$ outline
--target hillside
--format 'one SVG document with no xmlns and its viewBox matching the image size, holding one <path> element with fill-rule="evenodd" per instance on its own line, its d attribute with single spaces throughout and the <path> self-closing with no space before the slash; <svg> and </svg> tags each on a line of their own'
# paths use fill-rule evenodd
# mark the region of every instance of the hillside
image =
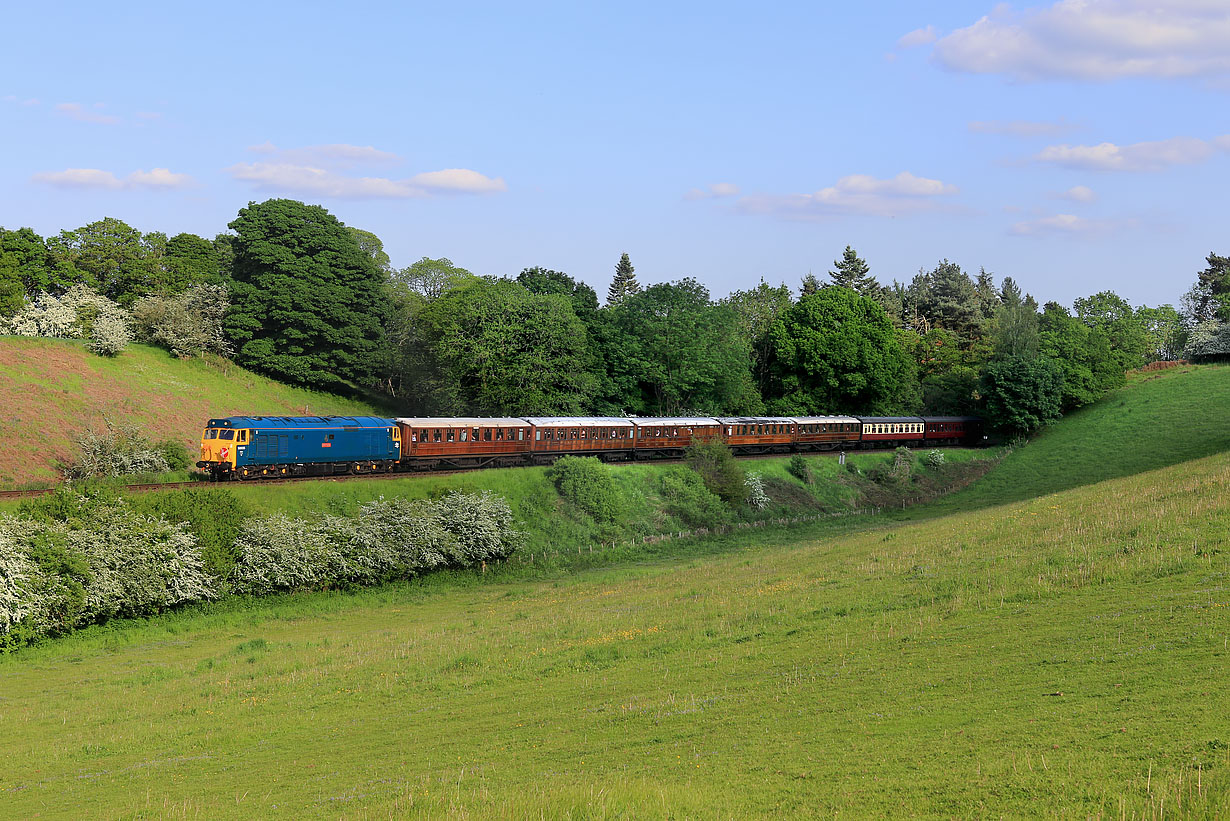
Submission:
<svg viewBox="0 0 1230 821">
<path fill-rule="evenodd" d="M 358 593 L 290 595 L 96 629 L 0 660 L 6 687 L 0 726 L 10 750 L 2 784 L 12 815 L 65 814 L 88 804 L 100 815 L 426 817 L 738 817 L 915 815 L 925 817 L 1223 817 L 1230 812 L 1230 747 L 1222 710 L 1230 584 L 1229 453 L 1021 503 L 891 528 L 808 539 L 808 530 L 772 530 L 698 542 L 689 557 L 531 580 L 509 572 L 439 576 Z"/>
<path fill-rule="evenodd" d="M 134 344 L 115 358 L 96 357 L 75 341 L 0 336 L 0 395 L 6 399 L 0 410 L 0 427 L 6 447 L 0 448 L 0 488 L 59 478 L 54 465 L 74 454 L 73 436 L 108 419 L 140 425 L 153 439 L 175 439 L 196 452 L 202 424 L 206 418 L 244 413 L 287 414 L 371 414 L 377 411 L 361 402 L 286 386 L 234 366 L 221 369 L 199 360 L 178 360 L 161 349 Z"/>
<path fill-rule="evenodd" d="M 1046 494 L 1147 471 L 1230 450 L 1230 365 L 1181 366 L 1163 371 L 1130 374 L 1128 385 L 1094 404 L 1067 415 L 1062 421 L 1040 432 L 1026 446 L 1015 450 L 986 476 L 967 489 L 916 512 L 921 515 L 965 510 L 1039 497 Z"/>
</svg>

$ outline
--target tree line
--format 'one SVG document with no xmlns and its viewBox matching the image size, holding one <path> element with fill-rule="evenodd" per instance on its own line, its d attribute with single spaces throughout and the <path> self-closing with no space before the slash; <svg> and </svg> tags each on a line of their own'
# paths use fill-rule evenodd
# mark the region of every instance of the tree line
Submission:
<svg viewBox="0 0 1230 821">
<path fill-rule="evenodd" d="M 141 232 L 112 217 L 45 239 L 29 229 L 0 230 L 0 315 L 17 317 L 32 304 L 84 289 L 133 312 L 147 330 L 143 337 L 183 355 L 209 350 L 284 381 L 331 390 L 377 390 L 406 415 L 957 414 L 982 413 L 1007 432 L 1025 433 L 1124 384 L 1125 372 L 1155 360 L 1230 357 L 1230 258 L 1211 254 L 1179 306 L 1134 307 L 1110 290 L 1079 299 L 1071 307 L 1038 301 L 1012 280 L 982 270 L 972 276 L 947 259 L 903 282 L 881 283 L 854 249 L 847 247 L 824 278 L 808 273 L 797 290 L 764 282 L 717 300 L 694 278 L 642 286 L 627 253 L 618 260 L 604 300 L 588 285 L 564 272 L 533 266 L 513 276 L 478 276 L 444 259 L 424 258 L 402 269 L 394 268 L 378 236 L 341 223 L 323 207 L 277 198 L 247 205 L 216 238 Z"/>
</svg>

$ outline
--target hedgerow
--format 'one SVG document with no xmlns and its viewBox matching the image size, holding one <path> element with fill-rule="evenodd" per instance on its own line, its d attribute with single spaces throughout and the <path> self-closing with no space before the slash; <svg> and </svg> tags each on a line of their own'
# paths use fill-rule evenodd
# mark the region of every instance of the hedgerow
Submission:
<svg viewBox="0 0 1230 821">
<path fill-rule="evenodd" d="M 618 489 L 607 467 L 596 457 L 581 457 L 566 455 L 557 460 L 547 472 L 547 478 L 553 482 L 561 495 L 591 515 L 595 521 L 602 523 L 612 522 L 620 516 L 623 506 Z"/>
</svg>

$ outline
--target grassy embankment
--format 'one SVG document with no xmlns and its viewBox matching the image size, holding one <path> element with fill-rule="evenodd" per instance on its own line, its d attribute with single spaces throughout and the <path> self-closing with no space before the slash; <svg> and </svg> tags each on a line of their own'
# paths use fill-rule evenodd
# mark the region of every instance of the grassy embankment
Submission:
<svg viewBox="0 0 1230 821">
<path fill-rule="evenodd" d="M 371 414 L 377 412 L 368 404 L 325 394 L 289 387 L 231 365 L 215 366 L 199 360 L 178 360 L 159 348 L 134 344 L 114 358 L 95 356 L 76 341 L 0 336 L 0 395 L 6 400 L 0 411 L 0 432 L 5 446 L 0 449 L 0 487 L 5 488 L 58 481 L 57 464 L 75 456 L 74 436 L 92 427 L 101 429 L 107 417 L 120 424 L 135 423 L 155 439 L 174 439 L 196 454 L 203 421 L 211 417 L 253 413 L 302 414 L 306 408 L 313 414 Z"/>
<path fill-rule="evenodd" d="M 9 752 L 0 787 L 12 814 L 176 816 L 487 817 L 736 817 L 790 814 L 969 816 L 1225 817 L 1230 811 L 1230 745 L 1223 680 L 1230 663 L 1230 452 L 997 508 L 816 539 L 821 529 L 773 530 L 675 544 L 687 557 L 533 580 L 454 574 L 359 593 L 294 595 L 163 617 L 142 626 L 98 629 L 0 661 L 6 685 L 0 720 Z M 1187 391 L 1230 373 L 1209 368 L 1170 382 L 1175 402 Z M 1112 400 L 1158 402 L 1145 383 Z M 1107 462 L 1136 452 L 1122 448 L 1099 453 Z M 1062 470 L 1041 484 L 1072 482 Z"/>
</svg>

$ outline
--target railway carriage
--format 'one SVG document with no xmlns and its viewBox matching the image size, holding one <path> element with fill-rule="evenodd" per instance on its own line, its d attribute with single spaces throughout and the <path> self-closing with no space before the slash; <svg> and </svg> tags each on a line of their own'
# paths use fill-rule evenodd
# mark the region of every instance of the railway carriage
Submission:
<svg viewBox="0 0 1230 821">
<path fill-rule="evenodd" d="M 845 416 L 816 416 L 814 417 L 796 417 L 793 420 L 798 428 L 795 443 L 799 451 L 834 450 L 842 449 L 859 440 L 862 423 L 857 418 Z"/>
<path fill-rule="evenodd" d="M 293 476 L 375 473 L 393 471 L 400 460 L 401 436 L 393 420 L 375 417 L 315 416 L 311 417 L 251 416 L 209 419 L 203 432 L 198 467 L 207 470 L 216 478 L 237 477 L 241 479 Z"/>
<path fill-rule="evenodd" d="M 864 448 L 878 447 L 918 446 L 924 441 L 925 420 L 920 417 L 860 417 L 861 429 L 860 443 Z"/>
<path fill-rule="evenodd" d="M 534 462 L 542 464 L 551 463 L 562 454 L 593 455 L 608 461 L 628 459 L 633 455 L 635 427 L 630 419 L 617 417 L 528 417 L 524 420 L 530 425 L 532 432 L 530 451 Z"/>
<path fill-rule="evenodd" d="M 721 423 L 724 439 L 736 454 L 751 455 L 789 452 L 794 442 L 797 431 L 797 422 L 791 417 L 720 417 L 717 421 Z"/>
<path fill-rule="evenodd" d="M 721 437 L 722 431 L 719 421 L 713 418 L 689 417 L 634 417 L 627 420 L 635 426 L 635 459 L 670 458 L 681 456 L 684 450 L 692 444 L 694 440 Z"/>
<path fill-rule="evenodd" d="M 400 430 L 403 444 L 403 468 L 425 470 L 441 467 L 466 468 L 523 464 L 530 449 L 531 427 L 525 418 L 439 417 L 397 418 L 395 421 Z"/>
<path fill-rule="evenodd" d="M 925 440 L 930 444 L 947 444 L 952 445 L 981 443 L 982 437 L 982 420 L 976 417 L 960 416 L 951 417 L 927 417 L 925 421 Z"/>
</svg>

